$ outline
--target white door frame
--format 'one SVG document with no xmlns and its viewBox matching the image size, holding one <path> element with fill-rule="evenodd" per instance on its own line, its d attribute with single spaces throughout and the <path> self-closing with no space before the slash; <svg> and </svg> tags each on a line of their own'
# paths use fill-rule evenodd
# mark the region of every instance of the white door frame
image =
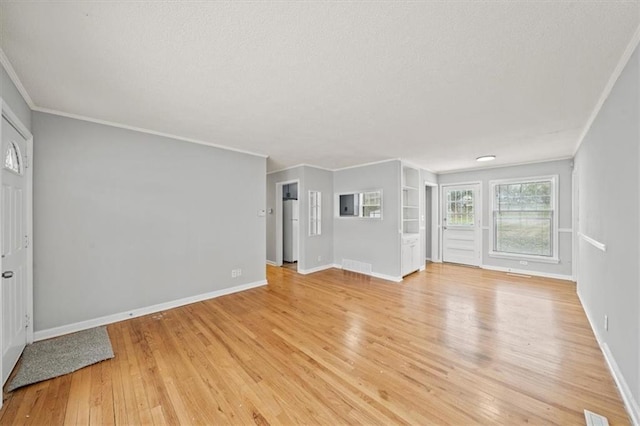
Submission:
<svg viewBox="0 0 640 426">
<path fill-rule="evenodd" d="M 572 173 L 572 275 L 573 281 L 578 282 L 579 266 L 579 193 L 578 168 L 574 166 Z"/>
<path fill-rule="evenodd" d="M 482 190 L 483 188 L 482 181 L 467 181 L 465 182 L 442 184 L 440 186 L 440 215 L 439 228 L 441 229 L 439 241 L 441 250 L 440 253 L 440 261 L 444 263 L 444 215 L 444 209 L 446 205 L 444 198 L 446 188 L 449 187 L 476 185 L 478 186 L 477 200 L 476 217 L 476 230 L 478 242 L 477 241 L 479 253 L 478 267 L 483 267 L 483 248 L 484 244 L 483 239 L 483 194 Z"/>
<path fill-rule="evenodd" d="M 26 255 L 27 255 L 26 289 L 27 303 L 26 311 L 28 316 L 26 334 L 27 344 L 32 343 L 34 339 L 33 324 L 33 135 L 19 119 L 4 100 L 0 97 L 1 110 L 1 115 L 26 139 L 27 147 L 25 169 L 26 186 L 25 190 L 26 200 L 26 235 L 28 236 L 29 242 Z M 0 343 L 3 337 L 2 334 L 3 326 L 2 321 L 2 317 L 0 314 Z M 0 120 L 0 134 L 2 134 L 2 120 Z M 2 292 L 0 292 L 0 306 L 2 306 Z M 0 271 L 2 271 L 3 265 L 0 257 Z M 2 366 L 0 362 L 0 376 L 2 376 Z M 0 173 L 0 186 L 2 183 L 2 173 Z M 3 402 L 0 399 L 0 408 Z"/>
<path fill-rule="evenodd" d="M 300 244 L 302 235 L 302 231 L 300 210 L 301 189 L 300 179 L 294 179 L 275 183 L 276 187 L 275 194 L 276 198 L 275 203 L 276 209 L 275 213 L 276 227 L 276 251 L 275 266 L 279 267 L 283 265 L 283 192 L 283 186 L 288 184 L 295 183 L 298 185 L 298 210 L 299 225 L 298 238 L 298 266 L 303 262 L 304 254 Z"/>
<path fill-rule="evenodd" d="M 425 222 L 425 230 L 424 239 L 421 246 L 426 247 L 426 229 L 430 227 L 431 231 L 431 254 L 432 252 L 431 262 L 441 263 L 442 259 L 440 247 L 440 225 L 439 216 L 440 218 L 439 209 L 439 191 L 438 184 L 427 181 L 424 181 L 424 190 L 428 187 L 432 188 L 431 191 L 431 224 Z M 425 208 L 425 217 L 426 215 L 426 195 L 425 197 L 423 208 Z"/>
</svg>

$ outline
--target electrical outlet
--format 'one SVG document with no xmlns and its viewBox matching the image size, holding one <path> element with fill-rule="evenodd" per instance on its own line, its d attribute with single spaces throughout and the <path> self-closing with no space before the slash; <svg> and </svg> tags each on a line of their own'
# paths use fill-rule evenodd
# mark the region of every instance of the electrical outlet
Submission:
<svg viewBox="0 0 640 426">
<path fill-rule="evenodd" d="M 231 276 L 232 278 L 236 278 L 237 276 L 237 272 L 234 268 L 231 272 Z"/>
<path fill-rule="evenodd" d="M 322 260 L 322 256 L 318 256 L 317 259 L 318 263 L 319 262 Z"/>
<path fill-rule="evenodd" d="M 522 260 L 519 262 L 521 265 L 528 265 L 528 261 Z"/>
<path fill-rule="evenodd" d="M 608 325 L 609 327 L 608 320 L 608 315 L 604 315 L 604 327 L 605 331 L 608 331 Z"/>
<path fill-rule="evenodd" d="M 235 270 L 237 271 L 237 277 L 241 276 L 242 274 L 242 270 L 240 269 Z"/>
</svg>

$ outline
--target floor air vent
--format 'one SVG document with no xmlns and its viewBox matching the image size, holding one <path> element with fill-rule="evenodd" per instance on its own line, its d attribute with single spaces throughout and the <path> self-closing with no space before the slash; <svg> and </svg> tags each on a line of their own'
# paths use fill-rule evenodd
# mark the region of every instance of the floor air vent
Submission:
<svg viewBox="0 0 640 426">
<path fill-rule="evenodd" d="M 597 414 L 585 409 L 584 411 L 586 423 L 587 426 L 609 426 L 609 424 L 607 418 L 603 416 Z"/>
<path fill-rule="evenodd" d="M 353 260 L 346 259 L 342 259 L 342 269 L 348 271 L 360 273 L 368 275 L 372 275 L 372 266 L 371 264 Z"/>
</svg>

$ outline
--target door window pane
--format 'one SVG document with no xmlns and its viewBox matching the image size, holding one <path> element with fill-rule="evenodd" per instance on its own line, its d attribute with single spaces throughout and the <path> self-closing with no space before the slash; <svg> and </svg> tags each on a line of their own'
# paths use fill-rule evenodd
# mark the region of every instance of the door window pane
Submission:
<svg viewBox="0 0 640 426">
<path fill-rule="evenodd" d="M 18 174 L 22 175 L 23 172 L 22 167 L 21 154 L 18 146 L 13 142 L 9 142 L 7 150 L 5 154 L 4 168 L 12 171 Z"/>
<path fill-rule="evenodd" d="M 462 190 L 447 190 L 447 205 L 446 224 L 449 226 L 474 226 L 474 200 L 473 189 L 466 189 Z"/>
</svg>

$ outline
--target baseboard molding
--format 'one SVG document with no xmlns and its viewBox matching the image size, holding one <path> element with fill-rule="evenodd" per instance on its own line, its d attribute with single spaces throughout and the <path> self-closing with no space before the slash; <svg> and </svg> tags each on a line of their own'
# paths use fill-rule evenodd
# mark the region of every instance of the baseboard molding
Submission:
<svg viewBox="0 0 640 426">
<path fill-rule="evenodd" d="M 402 277 L 397 277 L 378 273 L 372 272 L 371 274 L 367 274 L 361 273 L 362 275 L 366 275 L 385 280 L 395 282 L 397 283 L 402 282 Z M 332 267 L 338 269 L 342 269 L 342 265 L 338 264 L 333 264 Z M 359 273 L 361 272 L 357 272 L 355 273 Z"/>
<path fill-rule="evenodd" d="M 266 264 L 269 265 L 273 266 L 277 266 L 276 262 L 270 260 L 266 260 Z"/>
<path fill-rule="evenodd" d="M 189 297 L 136 309 L 70 324 L 34 332 L 34 341 L 43 340 L 92 328 L 146 315 L 182 306 L 239 292 L 266 285 L 268 284 L 266 280 L 263 280 L 227 288 Z"/>
<path fill-rule="evenodd" d="M 334 268 L 334 264 L 327 264 L 329 265 L 324 265 L 316 267 L 309 269 L 301 269 L 299 268 L 297 272 L 304 275 L 322 271 L 328 269 Z"/>
<path fill-rule="evenodd" d="M 631 391 L 615 360 L 615 359 L 607 343 L 603 341 L 597 329 L 594 325 L 595 324 L 593 316 L 585 304 L 579 291 L 577 291 L 578 298 L 581 304 L 602 352 L 623 400 L 628 413 L 632 421 L 635 426 L 640 426 L 640 408 Z"/>
<path fill-rule="evenodd" d="M 573 277 L 570 275 L 555 274 L 529 270 L 509 268 L 490 265 L 480 265 L 480 268 L 490 270 L 502 272 L 508 272 L 518 274 L 536 276 L 540 277 L 558 279 L 562 280 L 573 281 Z"/>
</svg>

